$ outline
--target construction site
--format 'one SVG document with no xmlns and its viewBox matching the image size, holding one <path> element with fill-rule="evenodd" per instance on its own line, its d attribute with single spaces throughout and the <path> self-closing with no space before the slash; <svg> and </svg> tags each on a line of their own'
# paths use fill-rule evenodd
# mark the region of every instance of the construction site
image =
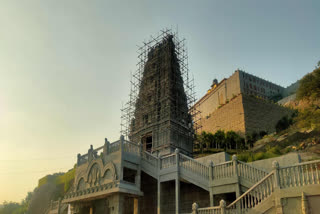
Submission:
<svg viewBox="0 0 320 214">
<path fill-rule="evenodd" d="M 300 156 L 296 153 L 248 163 L 238 160 L 236 155 L 231 156 L 224 152 L 214 154 L 197 159 L 193 158 L 193 145 L 195 133 L 200 129 L 199 123 L 200 113 L 195 106 L 195 96 L 193 78 L 189 75 L 187 52 L 184 40 L 179 40 L 177 32 L 167 29 L 161 31 L 158 36 L 152 37 L 139 48 L 137 70 L 132 76 L 129 100 L 122 109 L 121 138 L 111 144 L 106 137 L 104 144 L 97 148 L 90 146 L 87 154 L 78 154 L 74 181 L 70 189 L 61 200 L 52 202 L 46 214 L 60 214 L 64 213 L 73 214 L 173 214 L 191 214 L 276 213 L 305 214 L 319 209 L 320 185 L 320 161 L 301 162 Z"/>
<path fill-rule="evenodd" d="M 146 150 L 152 153 L 157 153 L 161 150 L 163 154 L 172 152 L 176 148 L 181 148 L 182 152 L 188 154 L 192 154 L 192 146 L 194 133 L 199 127 L 200 113 L 197 108 L 191 108 L 196 102 L 193 77 L 190 76 L 188 68 L 188 56 L 184 39 L 178 40 L 178 33 L 168 29 L 162 31 L 155 37 L 151 37 L 149 41 L 143 43 L 143 46 L 139 47 L 137 70 L 132 76 L 131 81 L 131 88 L 129 100 L 122 109 L 121 126 L 121 134 L 133 142 L 141 142 Z"/>
</svg>

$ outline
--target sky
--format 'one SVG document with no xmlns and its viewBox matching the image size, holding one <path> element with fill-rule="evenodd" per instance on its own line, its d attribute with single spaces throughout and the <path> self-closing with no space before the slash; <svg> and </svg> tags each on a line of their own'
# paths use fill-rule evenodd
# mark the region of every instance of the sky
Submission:
<svg viewBox="0 0 320 214">
<path fill-rule="evenodd" d="M 130 73 L 136 70 L 138 47 L 152 35 L 156 35 L 161 29 L 168 28 L 178 29 L 180 37 L 185 37 L 187 44 L 190 72 L 194 77 L 197 97 L 203 96 L 215 78 L 220 80 L 231 75 L 238 68 L 250 73 L 286 87 L 313 70 L 320 58 L 320 12 L 320 1 L 280 0 L 259 1 L 255 0 L 207 0 L 194 1 L 188 0 L 163 0 L 159 1 L 141 0 L 132 1 L 84 0 L 57 1 L 39 0 L 1 0 L 0 15 L 0 201 L 20 201 L 36 187 L 39 178 L 51 173 L 67 171 L 75 165 L 77 153 L 85 154 L 92 143 L 93 147 L 102 146 L 106 137 L 112 142 L 120 138 L 120 127 L 121 105 L 127 101 L 130 88 Z"/>
</svg>

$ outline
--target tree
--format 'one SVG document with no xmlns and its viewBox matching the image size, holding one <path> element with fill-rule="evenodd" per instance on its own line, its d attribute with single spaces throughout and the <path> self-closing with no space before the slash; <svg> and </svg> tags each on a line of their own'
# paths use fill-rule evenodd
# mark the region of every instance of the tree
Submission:
<svg viewBox="0 0 320 214">
<path fill-rule="evenodd" d="M 64 188 L 63 184 L 56 185 L 56 184 L 51 183 L 47 183 L 35 189 L 29 205 L 28 213 L 32 214 L 41 213 L 45 213 L 45 212 L 49 206 L 51 200 L 56 200 L 63 195 L 60 194 L 63 193 L 63 188 Z"/>
<path fill-rule="evenodd" d="M 15 202 L 10 202 L 4 201 L 1 208 L 0 209 L 0 214 L 12 214 L 17 210 L 20 208 L 20 204 Z"/>
<path fill-rule="evenodd" d="M 300 80 L 300 84 L 298 89 L 297 92 L 297 100 L 306 99 L 314 100 L 320 98 L 320 60 L 318 63 L 318 67 L 312 72 L 306 75 Z"/>
<path fill-rule="evenodd" d="M 218 130 L 214 135 L 214 137 L 218 145 L 218 148 L 225 148 L 225 132 L 222 130 Z"/>
<path fill-rule="evenodd" d="M 226 143 L 226 147 L 230 149 L 235 148 L 236 146 L 236 141 L 238 137 L 238 135 L 233 131 L 228 131 L 226 134 L 226 140 L 225 138 Z"/>
</svg>

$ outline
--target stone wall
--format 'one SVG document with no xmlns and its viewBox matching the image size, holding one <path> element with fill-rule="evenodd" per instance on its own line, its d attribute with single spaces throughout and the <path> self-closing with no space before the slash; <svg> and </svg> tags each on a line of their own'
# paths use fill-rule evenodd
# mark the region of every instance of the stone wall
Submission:
<svg viewBox="0 0 320 214">
<path fill-rule="evenodd" d="M 213 111 L 219 108 L 219 106 L 223 105 L 225 104 L 235 96 L 236 96 L 241 93 L 240 88 L 239 72 L 235 72 L 234 74 L 227 79 L 222 80 L 219 84 L 215 86 L 207 92 L 207 94 L 197 102 L 198 110 L 200 110 L 202 118 L 203 117 L 205 117 L 209 115 Z"/>
<path fill-rule="evenodd" d="M 211 160 L 214 163 L 212 164 L 217 164 L 229 161 L 231 160 L 229 154 L 225 152 L 221 152 L 217 153 L 202 157 L 198 158 L 196 158 L 196 160 L 204 164 L 209 165 Z"/>
<path fill-rule="evenodd" d="M 291 116 L 293 110 L 284 107 L 258 98 L 246 95 L 242 95 L 242 100 L 245 118 L 246 133 L 249 133 L 262 131 L 266 131 L 270 133 L 274 132 L 276 124 L 282 117 L 287 116 Z"/>
<path fill-rule="evenodd" d="M 144 196 L 140 198 L 140 206 L 141 213 L 157 214 L 157 180 L 148 175 L 143 172 L 142 171 L 141 178 L 141 190 L 144 194 Z"/>
<path fill-rule="evenodd" d="M 244 112 L 242 101 L 242 96 L 240 95 L 233 99 L 229 101 L 229 102 L 207 116 L 202 118 L 201 123 L 202 127 L 201 131 L 205 131 L 214 133 L 219 130 L 233 130 L 240 133 L 245 133 Z"/>
<path fill-rule="evenodd" d="M 291 166 L 293 165 L 301 162 L 301 159 L 298 153 L 288 153 L 290 154 L 283 155 L 279 157 L 272 158 L 261 160 L 256 161 L 248 163 L 247 164 L 254 166 L 254 167 L 263 169 L 269 172 L 273 170 L 272 165 L 273 161 L 277 161 L 281 167 Z"/>
<path fill-rule="evenodd" d="M 200 207 L 207 207 L 210 205 L 209 196 L 209 192 L 201 188 L 189 183 L 180 182 L 180 213 L 191 213 L 192 211 L 192 205 L 194 202 L 198 203 Z M 161 213 L 171 214 L 175 213 L 175 181 L 167 181 L 169 182 L 165 182 L 161 183 Z"/>
<path fill-rule="evenodd" d="M 240 94 L 236 97 L 232 99 L 227 103 L 211 113 L 207 116 L 202 118 L 201 122 L 202 128 L 200 131 L 205 131 L 214 133 L 219 130 L 223 130 L 227 131 L 232 130 L 241 134 L 264 131 L 271 133 L 275 131 L 275 126 L 278 121 L 284 116 L 289 116 L 294 112 L 290 109 L 268 101 L 247 95 Z"/>
</svg>

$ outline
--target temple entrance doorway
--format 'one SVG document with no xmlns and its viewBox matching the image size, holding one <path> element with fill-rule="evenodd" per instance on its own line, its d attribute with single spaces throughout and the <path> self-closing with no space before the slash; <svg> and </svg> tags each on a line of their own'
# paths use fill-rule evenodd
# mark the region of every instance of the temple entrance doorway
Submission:
<svg viewBox="0 0 320 214">
<path fill-rule="evenodd" d="M 143 146 L 144 151 L 150 152 L 151 154 L 153 147 L 153 143 L 152 132 L 150 132 L 146 134 L 141 138 L 141 142 Z"/>
</svg>

